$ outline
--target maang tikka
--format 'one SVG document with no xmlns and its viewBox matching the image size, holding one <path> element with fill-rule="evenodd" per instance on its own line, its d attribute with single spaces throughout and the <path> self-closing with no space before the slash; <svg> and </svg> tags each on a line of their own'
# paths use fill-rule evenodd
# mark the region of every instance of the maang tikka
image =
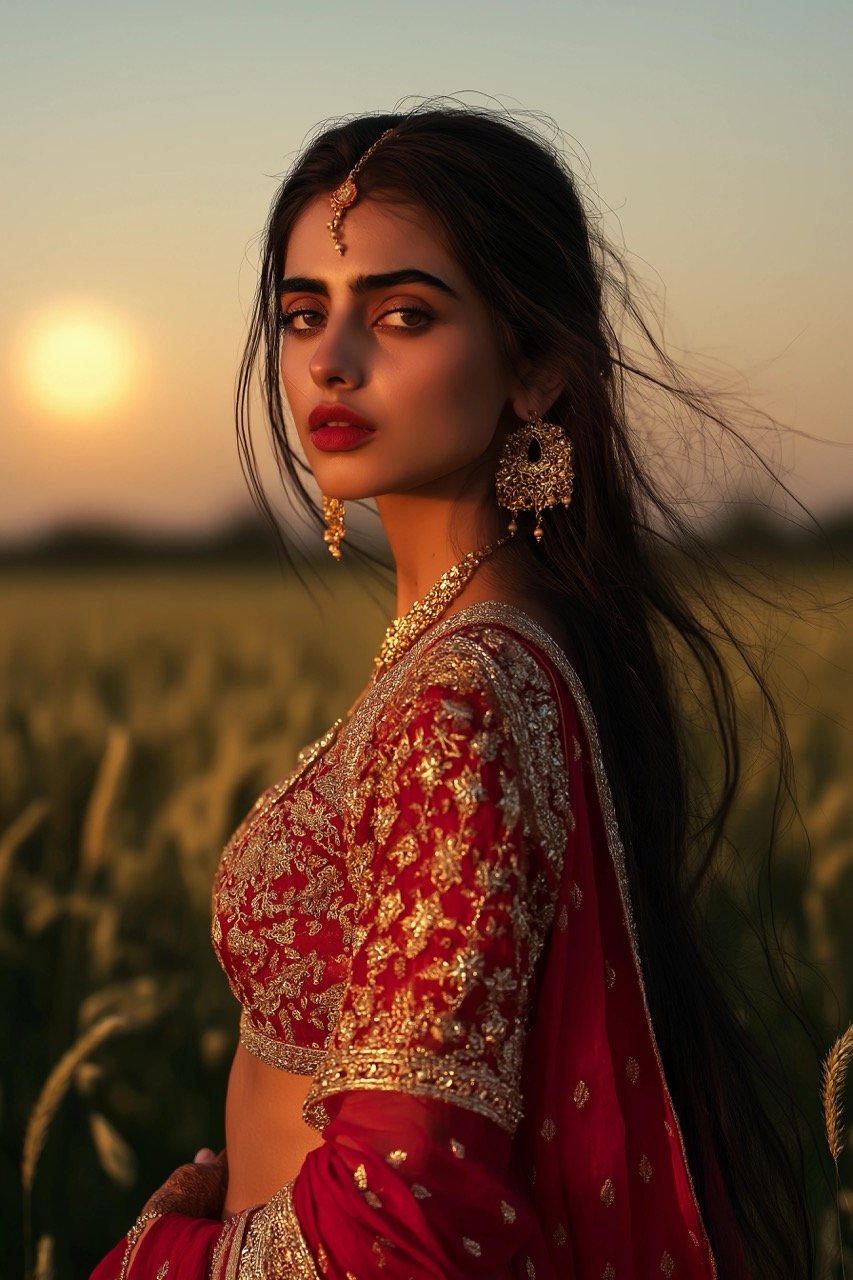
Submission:
<svg viewBox="0 0 853 1280">
<path fill-rule="evenodd" d="M 362 155 L 350 171 L 347 177 L 329 196 L 333 218 L 327 225 L 337 253 L 342 256 L 345 251 L 345 246 L 341 240 L 340 229 L 345 212 L 356 202 L 359 194 L 357 184 L 355 180 L 366 162 L 372 156 L 379 146 L 395 132 L 395 128 L 391 127 L 383 132 L 379 137 Z"/>
<path fill-rule="evenodd" d="M 560 426 L 544 420 L 532 410 L 527 422 L 509 433 L 503 446 L 496 474 L 496 494 L 499 505 L 511 512 L 508 531 L 514 535 L 518 530 L 517 515 L 520 510 L 533 510 L 535 514 L 534 539 L 541 541 L 543 534 L 541 519 L 543 511 L 557 504 L 568 506 L 572 498 L 574 476 L 571 441 Z"/>
<path fill-rule="evenodd" d="M 366 162 L 383 142 L 396 131 L 393 127 L 384 131 L 357 161 L 346 178 L 330 195 L 329 199 L 333 217 L 327 225 L 336 250 L 341 255 L 346 251 L 341 238 L 340 230 L 345 212 L 355 203 L 358 197 L 357 177 Z M 333 558 L 341 560 L 341 545 L 345 536 L 345 505 L 342 499 L 322 495 L 322 511 L 325 524 L 324 540 Z"/>
<path fill-rule="evenodd" d="M 322 512 L 325 525 L 324 540 L 332 557 L 337 560 L 341 559 L 341 544 L 345 535 L 345 505 L 342 499 L 322 495 Z"/>
</svg>

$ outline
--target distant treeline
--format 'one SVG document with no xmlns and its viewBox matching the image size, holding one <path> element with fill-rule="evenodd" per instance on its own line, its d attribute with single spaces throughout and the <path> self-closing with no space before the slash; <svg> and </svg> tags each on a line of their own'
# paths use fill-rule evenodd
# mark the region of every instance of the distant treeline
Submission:
<svg viewBox="0 0 853 1280">
<path fill-rule="evenodd" d="M 180 534 L 163 534 L 136 531 L 106 524 L 77 523 L 64 525 L 26 540 L 0 544 L 0 566 L 65 567 L 102 567 L 223 565 L 232 564 L 258 565 L 275 564 L 279 553 L 275 536 L 269 525 L 259 518 L 248 515 L 211 532 Z"/>
<path fill-rule="evenodd" d="M 0 543 L 0 567 L 88 568 L 129 567 L 253 566 L 276 565 L 282 552 L 270 525 L 250 514 L 204 534 L 162 535 L 136 532 L 116 526 L 78 523 L 65 525 L 26 540 Z M 769 508 L 746 504 L 733 507 L 705 527 L 702 538 L 720 554 L 731 553 L 739 558 L 793 556 L 804 559 L 850 561 L 853 556 L 853 508 L 813 521 L 802 515 L 795 520 L 780 516 Z M 317 559 L 325 561 L 323 546 L 318 538 Z"/>
</svg>

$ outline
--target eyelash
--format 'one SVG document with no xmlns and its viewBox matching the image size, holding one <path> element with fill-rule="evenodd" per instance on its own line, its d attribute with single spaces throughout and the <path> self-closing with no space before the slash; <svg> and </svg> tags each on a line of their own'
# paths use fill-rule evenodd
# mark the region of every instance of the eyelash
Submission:
<svg viewBox="0 0 853 1280">
<path fill-rule="evenodd" d="M 306 336 L 319 331 L 321 325 L 296 329 L 294 322 L 299 316 L 323 316 L 318 310 L 308 307 L 298 307 L 280 313 L 278 319 L 279 327 L 283 334 L 291 334 L 295 336 Z M 420 322 L 415 325 L 403 324 L 385 327 L 403 331 L 415 332 L 428 328 L 433 319 L 432 314 L 423 308 L 410 306 L 391 307 L 377 318 L 381 320 L 390 315 L 417 316 Z"/>
</svg>

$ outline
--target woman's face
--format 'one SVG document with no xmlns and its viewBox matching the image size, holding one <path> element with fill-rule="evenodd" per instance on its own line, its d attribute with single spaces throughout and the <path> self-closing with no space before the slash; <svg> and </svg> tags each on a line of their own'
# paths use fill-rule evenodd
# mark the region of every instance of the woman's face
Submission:
<svg viewBox="0 0 853 1280">
<path fill-rule="evenodd" d="M 336 253 L 328 228 L 330 210 L 327 198 L 319 198 L 307 206 L 294 225 L 283 264 L 281 370 L 283 387 L 304 452 L 322 492 L 343 499 L 418 492 L 454 497 L 466 490 L 474 474 L 490 482 L 503 432 L 526 412 L 519 399 L 516 413 L 511 402 L 523 391 L 501 356 L 486 305 L 443 244 L 428 214 L 414 207 L 364 199 L 347 212 L 342 226 L 345 254 Z"/>
</svg>

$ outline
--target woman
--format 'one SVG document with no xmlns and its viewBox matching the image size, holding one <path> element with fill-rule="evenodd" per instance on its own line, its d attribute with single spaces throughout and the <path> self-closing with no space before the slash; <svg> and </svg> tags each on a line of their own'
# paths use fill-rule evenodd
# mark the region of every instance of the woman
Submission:
<svg viewBox="0 0 853 1280">
<path fill-rule="evenodd" d="M 691 926 L 694 889 L 713 856 L 737 771 L 729 682 L 711 639 L 671 579 L 650 515 L 681 528 L 636 457 L 626 426 L 623 379 L 632 372 L 606 315 L 607 289 L 620 288 L 564 168 L 543 142 L 485 112 L 425 109 L 359 119 L 321 134 L 297 163 L 274 202 L 239 395 L 244 429 L 252 372 L 259 366 L 279 459 L 309 506 L 283 405 L 322 493 L 328 548 L 340 557 L 345 500 L 374 497 L 396 561 L 398 612 L 361 699 L 254 808 L 225 850 L 214 890 L 214 945 L 244 1012 L 226 1105 L 226 1158 L 205 1150 L 168 1180 L 94 1277 L 526 1277 L 798 1277 L 810 1274 L 810 1237 L 797 1178 L 747 1075 L 748 1047 L 712 983 Z M 706 816 L 698 877 L 674 692 L 673 636 L 685 643 L 705 681 L 730 774 L 724 799 Z M 656 383 L 708 417 L 655 347 L 666 371 Z"/>
</svg>

